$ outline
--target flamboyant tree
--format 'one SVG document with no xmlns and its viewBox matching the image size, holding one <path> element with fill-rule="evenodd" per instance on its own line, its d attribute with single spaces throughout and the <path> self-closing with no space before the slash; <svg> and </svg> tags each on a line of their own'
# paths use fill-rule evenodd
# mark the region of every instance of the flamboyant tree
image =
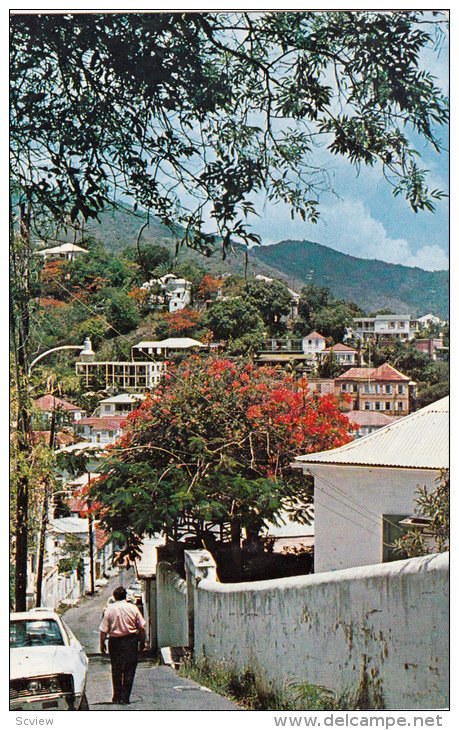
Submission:
<svg viewBox="0 0 459 730">
<path fill-rule="evenodd" d="M 136 411 L 129 415 L 125 434 L 106 459 L 102 478 L 92 486 L 92 499 L 101 504 L 100 515 L 103 523 L 131 551 L 135 551 L 143 534 L 162 530 L 171 540 L 186 531 L 202 537 L 210 525 L 229 526 L 233 540 L 238 544 L 242 527 L 250 534 L 258 533 L 266 520 L 276 521 L 281 511 L 286 510 L 302 521 L 308 521 L 308 505 L 311 500 L 310 486 L 289 467 L 294 455 L 336 447 L 349 441 L 351 428 L 348 419 L 339 409 L 335 397 L 310 395 L 306 380 L 297 380 L 278 370 L 215 358 L 204 360 L 195 357 L 189 359 Z"/>
</svg>

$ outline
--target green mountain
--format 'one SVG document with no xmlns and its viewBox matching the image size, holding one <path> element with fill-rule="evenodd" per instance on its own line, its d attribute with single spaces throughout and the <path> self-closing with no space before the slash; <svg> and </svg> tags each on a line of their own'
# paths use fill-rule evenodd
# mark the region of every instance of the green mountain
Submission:
<svg viewBox="0 0 459 730">
<path fill-rule="evenodd" d="M 448 293 L 449 279 L 447 271 L 428 272 L 421 269 L 354 257 L 310 241 L 297 241 L 287 240 L 274 245 L 253 247 L 249 252 L 249 274 L 261 274 L 283 280 L 297 292 L 308 283 L 329 287 L 334 296 L 352 300 L 369 312 L 387 308 L 397 313 L 420 315 L 431 312 L 443 318 L 448 318 Z M 128 246 L 135 246 L 140 231 L 145 221 L 145 215 L 135 213 L 130 209 L 107 211 L 101 214 L 99 222 L 91 221 L 86 225 L 85 231 L 100 240 L 107 249 L 115 253 Z M 235 273 L 244 274 L 244 257 L 242 248 L 238 248 L 223 261 L 219 250 L 208 258 L 185 247 L 180 247 L 177 257 L 178 262 L 195 261 L 212 274 Z M 149 225 L 141 233 L 141 246 L 147 243 L 160 244 L 175 252 L 177 237 L 155 218 L 151 218 Z"/>
<path fill-rule="evenodd" d="M 288 275 L 288 282 L 295 288 L 310 283 L 330 288 L 336 297 L 353 300 L 365 310 L 370 312 L 385 308 L 390 309 L 396 313 L 409 313 L 417 316 L 431 312 L 443 318 L 448 318 L 449 296 L 449 276 L 447 271 L 428 272 L 423 269 L 392 264 L 373 259 L 369 260 L 350 256 L 314 242 L 287 240 L 274 245 L 257 247 L 251 254 L 258 260 Z"/>
</svg>

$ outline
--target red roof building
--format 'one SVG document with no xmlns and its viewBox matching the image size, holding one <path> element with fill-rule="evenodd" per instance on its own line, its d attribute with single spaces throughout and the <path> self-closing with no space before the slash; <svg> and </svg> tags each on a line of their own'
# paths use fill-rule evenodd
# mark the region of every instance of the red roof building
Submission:
<svg viewBox="0 0 459 730">
<path fill-rule="evenodd" d="M 76 422 L 86 415 L 85 410 L 78 406 L 77 406 L 51 394 L 47 394 L 35 400 L 34 404 L 37 409 L 45 413 L 50 418 L 54 412 L 66 414 L 68 422 Z"/>
<path fill-rule="evenodd" d="M 387 414 L 400 416 L 409 414 L 410 408 L 410 391 L 417 385 L 411 381 L 409 377 L 400 372 L 386 362 L 377 368 L 352 368 L 335 379 L 335 395 L 340 396 L 348 396 L 344 399 L 344 405 L 348 410 L 379 411 Z"/>
</svg>

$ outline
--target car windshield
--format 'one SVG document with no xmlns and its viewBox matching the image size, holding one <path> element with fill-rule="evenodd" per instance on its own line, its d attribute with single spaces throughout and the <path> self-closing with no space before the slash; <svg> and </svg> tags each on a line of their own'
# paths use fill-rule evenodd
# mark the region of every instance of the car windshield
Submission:
<svg viewBox="0 0 459 730">
<path fill-rule="evenodd" d="M 10 622 L 10 647 L 14 648 L 34 646 L 63 646 L 65 643 L 60 628 L 56 621 L 51 619 L 43 620 L 29 619 L 31 620 L 19 620 Z"/>
</svg>

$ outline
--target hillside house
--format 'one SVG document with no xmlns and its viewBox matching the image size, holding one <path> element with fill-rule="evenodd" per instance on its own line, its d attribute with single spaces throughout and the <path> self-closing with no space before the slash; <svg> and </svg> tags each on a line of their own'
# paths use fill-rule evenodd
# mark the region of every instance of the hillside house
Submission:
<svg viewBox="0 0 459 730">
<path fill-rule="evenodd" d="M 36 254 L 42 256 L 45 261 L 52 260 L 67 260 L 72 261 L 89 252 L 87 250 L 73 243 L 65 243 L 60 245 L 43 249 L 37 251 Z"/>
<path fill-rule="evenodd" d="M 430 338 L 416 338 L 414 341 L 414 345 L 417 350 L 425 353 L 434 361 L 447 361 L 449 353 L 449 348 L 443 346 L 443 337 L 432 337 Z"/>
<path fill-rule="evenodd" d="M 86 411 L 80 407 L 73 404 L 52 394 L 47 394 L 35 400 L 34 403 L 35 408 L 43 413 L 47 422 L 51 422 L 53 411 L 58 417 L 59 424 L 71 425 L 75 424 L 82 418 L 86 416 Z"/>
<path fill-rule="evenodd" d="M 342 367 L 352 367 L 361 364 L 361 359 L 358 350 L 341 343 L 337 343 L 320 351 L 317 356 L 320 362 L 324 362 L 329 355 L 333 352 L 333 357 L 336 364 Z"/>
<path fill-rule="evenodd" d="M 385 363 L 377 368 L 352 368 L 335 379 L 335 393 L 337 397 L 348 396 L 348 402 L 343 402 L 343 407 L 348 410 L 379 411 L 394 415 L 407 415 L 410 410 L 410 394 L 414 389 L 416 384 L 407 376 L 399 372 L 389 364 Z"/>
<path fill-rule="evenodd" d="M 400 523 L 413 515 L 418 486 L 426 486 L 428 490 L 433 490 L 439 477 L 449 465 L 449 398 L 446 397 L 369 435 L 332 450 L 297 457 L 292 466 L 303 470 L 304 474 L 314 478 L 315 573 L 380 563 L 398 559 L 392 544 L 407 531 Z"/>
<path fill-rule="evenodd" d="M 320 354 L 326 347 L 326 338 L 322 335 L 316 331 L 312 331 L 302 339 L 302 349 L 305 354 L 314 356 Z"/>
<path fill-rule="evenodd" d="M 374 317 L 363 318 L 363 317 L 354 318 L 353 332 L 355 337 L 364 341 L 369 339 L 380 340 L 389 340 L 398 339 L 402 341 L 408 341 L 414 338 L 415 334 L 418 330 L 418 320 L 408 314 L 404 315 L 378 315 Z"/>
<path fill-rule="evenodd" d="M 108 388 L 113 387 L 117 389 L 142 392 L 156 387 L 159 383 L 166 370 L 165 362 L 158 362 L 152 359 L 151 361 L 102 361 L 98 362 L 78 361 L 75 366 L 76 374 L 82 378 L 86 387 L 96 386 Z"/>
<path fill-rule="evenodd" d="M 368 410 L 358 410 L 356 411 L 350 411 L 346 414 L 349 420 L 356 428 L 356 430 L 353 434 L 354 438 L 358 438 L 365 436 L 393 423 L 397 420 L 397 417 L 381 412 Z"/>
<path fill-rule="evenodd" d="M 141 359 L 146 359 L 146 357 L 154 357 L 165 358 L 191 350 L 198 349 L 205 347 L 204 343 L 188 337 L 172 337 L 159 341 L 143 341 L 132 347 L 131 353 L 133 361 Z"/>
<path fill-rule="evenodd" d="M 153 291 L 150 298 L 151 304 L 166 304 L 170 312 L 178 311 L 185 308 L 191 304 L 191 293 L 192 285 L 190 281 L 172 274 L 168 274 L 164 276 L 156 279 L 152 279 L 143 283 L 141 288 L 149 291 Z M 153 294 L 156 290 L 159 294 Z"/>
<path fill-rule="evenodd" d="M 136 409 L 145 398 L 145 396 L 140 394 L 122 393 L 115 396 L 106 398 L 100 401 L 98 408 L 99 415 L 101 418 L 112 417 L 125 417 L 132 411 Z"/>
<path fill-rule="evenodd" d="M 92 417 L 81 419 L 78 425 L 78 429 L 82 436 L 92 444 L 108 444 L 115 443 L 118 438 L 122 435 L 123 431 L 121 424 L 124 423 L 124 417 L 118 416 L 108 416 L 104 417 Z"/>
</svg>

